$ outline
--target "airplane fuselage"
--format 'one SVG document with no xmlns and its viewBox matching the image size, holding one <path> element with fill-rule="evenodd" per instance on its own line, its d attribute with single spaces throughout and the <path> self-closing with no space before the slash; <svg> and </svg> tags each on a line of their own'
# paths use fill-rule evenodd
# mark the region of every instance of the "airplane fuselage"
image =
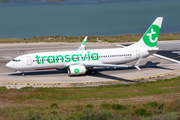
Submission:
<svg viewBox="0 0 180 120">
<path fill-rule="evenodd" d="M 18 57 L 14 59 L 11 63 L 14 69 L 19 70 L 17 71 L 33 70 L 37 70 L 54 69 L 58 69 L 65 68 L 70 65 L 73 64 L 79 64 L 83 65 L 84 64 L 102 64 L 100 63 L 107 64 L 118 64 L 133 61 L 139 58 L 142 54 L 143 52 L 143 57 L 147 56 L 148 54 L 148 52 L 142 49 L 136 50 L 131 49 L 133 50 L 127 48 L 123 48 L 105 49 L 85 50 L 81 51 L 75 51 L 55 52 L 46 52 L 40 53 L 26 54 Z"/>
</svg>

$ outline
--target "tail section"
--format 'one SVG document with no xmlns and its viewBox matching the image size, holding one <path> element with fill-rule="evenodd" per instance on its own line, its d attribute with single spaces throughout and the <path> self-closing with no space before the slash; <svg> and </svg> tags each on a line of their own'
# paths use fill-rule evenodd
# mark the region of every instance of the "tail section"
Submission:
<svg viewBox="0 0 180 120">
<path fill-rule="evenodd" d="M 140 41 L 130 46 L 135 47 L 152 48 L 156 47 L 158 40 L 161 27 L 163 19 L 163 17 L 157 17 L 156 19 L 149 28 L 140 40 Z"/>
</svg>

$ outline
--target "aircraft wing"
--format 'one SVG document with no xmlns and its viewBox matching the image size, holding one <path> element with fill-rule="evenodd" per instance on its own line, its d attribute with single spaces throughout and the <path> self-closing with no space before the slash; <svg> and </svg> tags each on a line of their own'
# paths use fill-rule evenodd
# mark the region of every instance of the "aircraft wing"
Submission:
<svg viewBox="0 0 180 120">
<path fill-rule="evenodd" d="M 85 67 L 101 67 L 114 68 L 127 68 L 132 66 L 126 65 L 120 65 L 106 64 L 84 64 Z"/>
<path fill-rule="evenodd" d="M 85 50 L 85 46 L 87 39 L 88 36 L 86 36 L 81 44 L 77 49 L 77 51 L 84 50 Z"/>
<path fill-rule="evenodd" d="M 117 44 L 113 43 L 112 45 L 123 48 L 127 46 L 120 45 L 122 44 Z"/>
<path fill-rule="evenodd" d="M 107 64 L 98 63 L 100 64 L 97 63 L 93 64 L 84 64 L 85 67 L 101 67 L 114 68 L 125 68 L 134 67 L 141 71 L 143 71 L 139 68 L 139 64 L 142 58 L 142 56 L 138 58 L 136 62 L 132 65 L 121 65 Z"/>
</svg>

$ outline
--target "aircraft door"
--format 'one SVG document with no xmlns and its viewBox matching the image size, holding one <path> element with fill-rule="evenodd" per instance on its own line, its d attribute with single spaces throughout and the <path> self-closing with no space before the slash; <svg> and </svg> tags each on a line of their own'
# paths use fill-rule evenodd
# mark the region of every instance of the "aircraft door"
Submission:
<svg viewBox="0 0 180 120">
<path fill-rule="evenodd" d="M 31 65 L 32 64 L 31 57 L 29 56 L 25 57 L 27 58 L 27 65 Z"/>
<path fill-rule="evenodd" d="M 142 55 L 140 55 L 140 51 L 138 50 L 136 50 L 136 58 L 138 58 Z"/>
</svg>

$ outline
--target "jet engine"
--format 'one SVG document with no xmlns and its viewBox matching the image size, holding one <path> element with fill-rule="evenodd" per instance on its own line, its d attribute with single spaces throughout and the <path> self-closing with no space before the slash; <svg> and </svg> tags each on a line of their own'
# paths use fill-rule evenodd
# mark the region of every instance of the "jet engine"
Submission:
<svg viewBox="0 0 180 120">
<path fill-rule="evenodd" d="M 70 65 L 68 69 L 68 74 L 71 75 L 76 75 L 85 74 L 87 70 L 85 67 L 86 66 L 80 65 Z"/>
</svg>

